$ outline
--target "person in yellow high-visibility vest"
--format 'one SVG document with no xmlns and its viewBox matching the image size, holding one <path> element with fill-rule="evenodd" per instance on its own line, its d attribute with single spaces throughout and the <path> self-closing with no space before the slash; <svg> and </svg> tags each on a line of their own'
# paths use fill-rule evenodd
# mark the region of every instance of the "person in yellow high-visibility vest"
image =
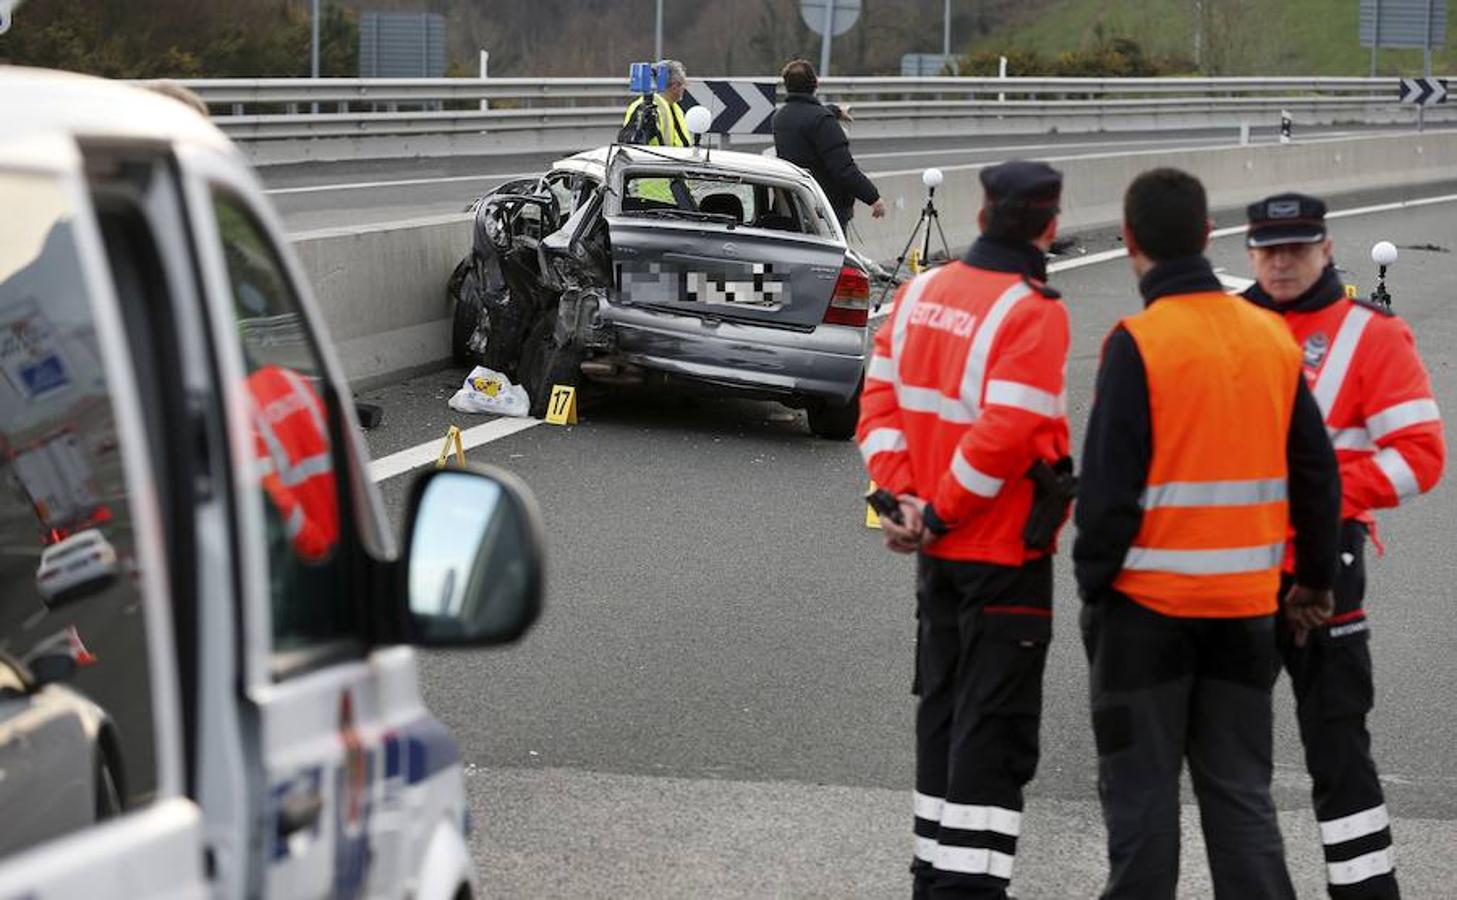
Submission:
<svg viewBox="0 0 1457 900">
<path fill-rule="evenodd" d="M 655 65 L 667 67 L 669 73 L 667 88 L 661 93 L 652 95 L 657 109 L 657 134 L 649 139 L 648 145 L 689 147 L 691 143 L 684 114 L 679 104 L 685 94 L 687 74 L 684 65 L 676 60 L 663 60 Z M 668 181 L 664 179 L 637 179 L 630 190 L 630 195 L 670 204 L 675 202 Z M 641 96 L 634 99 L 627 107 L 623 122 L 627 126 L 645 99 Z"/>
</svg>

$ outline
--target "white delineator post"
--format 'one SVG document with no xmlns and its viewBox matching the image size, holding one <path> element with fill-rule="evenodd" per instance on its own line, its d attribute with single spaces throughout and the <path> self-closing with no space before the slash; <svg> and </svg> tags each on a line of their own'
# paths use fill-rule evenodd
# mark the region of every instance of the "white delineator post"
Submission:
<svg viewBox="0 0 1457 900">
<path fill-rule="evenodd" d="M 999 71 L 998 75 L 999 79 L 1007 79 L 1008 59 L 1004 56 L 999 56 Z M 1005 93 L 999 93 L 998 98 L 998 102 L 1005 102 Z"/>
<path fill-rule="evenodd" d="M 479 78 L 483 80 L 488 77 L 488 71 L 489 51 L 483 49 L 479 51 Z M 480 110 L 489 110 L 489 99 L 482 99 L 479 104 Z"/>
</svg>

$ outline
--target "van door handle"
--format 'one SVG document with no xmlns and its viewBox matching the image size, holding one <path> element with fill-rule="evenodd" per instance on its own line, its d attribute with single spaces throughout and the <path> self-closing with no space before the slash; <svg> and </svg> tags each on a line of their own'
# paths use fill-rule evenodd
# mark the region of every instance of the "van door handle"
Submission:
<svg viewBox="0 0 1457 900">
<path fill-rule="evenodd" d="M 282 798 L 279 809 L 277 829 L 279 838 L 286 838 L 296 833 L 316 826 L 319 820 L 323 805 L 322 797 L 318 790 L 289 793 Z"/>
</svg>

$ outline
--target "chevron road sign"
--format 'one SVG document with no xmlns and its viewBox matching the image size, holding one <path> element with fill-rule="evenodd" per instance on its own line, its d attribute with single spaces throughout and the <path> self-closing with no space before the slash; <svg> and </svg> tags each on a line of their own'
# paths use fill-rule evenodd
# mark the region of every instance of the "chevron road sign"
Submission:
<svg viewBox="0 0 1457 900">
<path fill-rule="evenodd" d="M 1400 104 L 1413 104 L 1421 106 L 1430 106 L 1446 102 L 1448 91 L 1446 79 L 1426 77 L 1422 78 L 1400 78 L 1399 90 Z"/>
<path fill-rule="evenodd" d="M 775 108 L 776 81 L 694 79 L 689 82 L 682 106 L 685 112 L 694 106 L 705 105 L 714 116 L 708 133 L 721 134 L 767 134 L 771 132 L 770 119 Z"/>
</svg>

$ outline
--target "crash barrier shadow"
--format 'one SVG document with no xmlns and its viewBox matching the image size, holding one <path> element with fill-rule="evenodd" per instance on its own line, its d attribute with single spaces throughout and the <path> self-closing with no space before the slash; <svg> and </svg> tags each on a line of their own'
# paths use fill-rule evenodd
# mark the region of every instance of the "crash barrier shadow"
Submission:
<svg viewBox="0 0 1457 900">
<path fill-rule="evenodd" d="M 445 282 L 471 244 L 471 216 L 458 214 L 395 223 L 322 230 L 293 235 L 294 245 L 307 272 L 350 381 L 361 389 L 448 362 L 451 309 Z M 1406 188 L 1457 179 L 1457 131 L 1431 131 L 1419 134 L 1320 139 L 1289 144 L 1153 150 L 1078 156 L 1052 160 L 1066 177 L 1062 200 L 1062 229 L 1068 231 L 1106 227 L 1120 222 L 1123 190 L 1138 173 L 1154 167 L 1171 166 L 1191 172 L 1203 180 L 1215 209 L 1238 208 L 1278 189 L 1323 194 Z M 921 169 L 876 174 L 875 179 L 889 210 L 883 219 L 872 219 L 863 207 L 855 221 L 861 251 L 878 260 L 893 260 L 925 203 Z M 977 174 L 984 164 L 947 167 L 936 200 L 952 248 L 965 247 L 976 237 L 975 213 L 982 199 Z"/>
</svg>

